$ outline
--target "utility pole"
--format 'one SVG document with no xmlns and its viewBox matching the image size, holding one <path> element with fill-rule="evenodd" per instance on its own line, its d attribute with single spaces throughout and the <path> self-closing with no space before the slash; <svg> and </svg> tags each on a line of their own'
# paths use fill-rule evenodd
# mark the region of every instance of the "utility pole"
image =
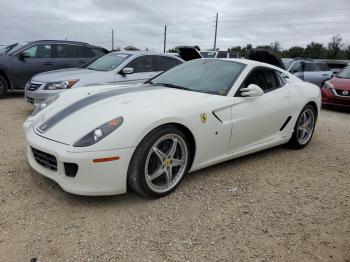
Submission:
<svg viewBox="0 0 350 262">
<path fill-rule="evenodd" d="M 214 46 L 213 52 L 214 51 L 216 51 L 216 46 L 217 34 L 218 20 L 218 13 L 216 13 L 216 18 L 215 31 Z"/>
<path fill-rule="evenodd" d="M 166 51 L 166 41 L 167 31 L 167 27 L 165 24 L 164 33 L 164 54 Z"/>
<path fill-rule="evenodd" d="M 112 50 L 111 51 L 115 50 L 114 49 L 114 31 L 112 28 Z"/>
</svg>

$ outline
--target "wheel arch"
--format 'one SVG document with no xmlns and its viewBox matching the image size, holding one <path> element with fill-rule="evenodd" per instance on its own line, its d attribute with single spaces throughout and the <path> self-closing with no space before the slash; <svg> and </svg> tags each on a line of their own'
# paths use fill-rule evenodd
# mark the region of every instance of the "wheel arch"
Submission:
<svg viewBox="0 0 350 262">
<path fill-rule="evenodd" d="M 196 140 L 194 134 L 188 126 L 180 121 L 173 121 L 169 119 L 168 120 L 168 121 L 163 120 L 162 122 L 158 122 L 157 124 L 154 124 L 145 129 L 145 131 L 142 135 L 137 138 L 136 146 L 140 144 L 143 139 L 150 133 L 156 129 L 161 128 L 165 126 L 173 126 L 184 132 L 188 139 L 190 144 L 190 149 L 191 153 L 190 158 L 190 162 L 189 169 L 190 169 L 193 163 L 195 157 L 196 151 Z"/>
<path fill-rule="evenodd" d="M 7 82 L 9 89 L 13 90 L 13 86 L 10 78 L 6 72 L 2 69 L 0 67 L 0 75 L 4 77 Z"/>
<path fill-rule="evenodd" d="M 318 118 L 318 114 L 319 114 L 318 110 L 318 106 L 317 105 L 314 101 L 312 101 L 308 102 L 305 106 L 310 105 L 314 108 L 316 116 L 316 120 Z"/>
</svg>

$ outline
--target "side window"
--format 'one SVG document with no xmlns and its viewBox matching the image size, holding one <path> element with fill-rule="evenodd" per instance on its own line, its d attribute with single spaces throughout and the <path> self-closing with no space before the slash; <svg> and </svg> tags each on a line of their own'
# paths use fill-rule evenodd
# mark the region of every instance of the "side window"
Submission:
<svg viewBox="0 0 350 262">
<path fill-rule="evenodd" d="M 296 62 L 293 66 L 291 70 L 291 73 L 302 72 L 301 63 L 302 62 Z"/>
<path fill-rule="evenodd" d="M 182 63 L 178 60 L 174 58 L 163 56 L 156 56 L 156 67 L 155 71 L 166 71 Z"/>
<path fill-rule="evenodd" d="M 243 84 L 242 88 L 246 88 L 247 87 L 251 84 L 253 84 L 257 85 L 264 90 L 264 91 L 268 89 L 268 87 L 265 79 L 264 72 L 262 69 L 255 69 L 254 71 L 250 73 L 250 74 L 246 79 Z"/>
<path fill-rule="evenodd" d="M 37 44 L 39 45 L 35 45 L 23 51 L 25 52 L 25 53 L 29 55 L 29 58 L 50 58 L 51 56 L 51 45 Z"/>
<path fill-rule="evenodd" d="M 59 58 L 79 58 L 79 46 L 74 45 L 62 44 L 58 44 L 57 46 L 56 44 L 56 49 L 58 59 Z"/>
<path fill-rule="evenodd" d="M 84 58 L 90 58 L 95 56 L 95 53 L 88 48 L 83 46 L 79 46 L 79 57 Z"/>
<path fill-rule="evenodd" d="M 154 71 L 153 64 L 153 56 L 151 55 L 146 55 L 144 56 L 138 57 L 136 58 L 127 65 L 126 67 L 129 67 L 134 68 L 134 73 L 150 72 Z"/>
<path fill-rule="evenodd" d="M 306 62 L 305 65 L 304 71 L 307 72 L 311 72 L 320 71 L 320 70 L 317 65 L 316 63 Z"/>
<path fill-rule="evenodd" d="M 241 87 L 241 88 L 245 88 L 252 84 L 258 85 L 265 93 L 269 92 L 282 86 L 280 80 L 278 79 L 277 72 L 274 70 L 259 68 L 260 69 L 256 69 L 252 72 L 250 74 L 243 83 Z"/>
<path fill-rule="evenodd" d="M 97 48 L 92 48 L 94 49 L 88 49 L 93 52 L 94 52 L 94 56 L 100 57 L 106 55 L 108 52 L 106 50 Z"/>
<path fill-rule="evenodd" d="M 275 71 L 277 78 L 280 87 L 284 86 L 287 82 L 285 78 L 285 77 L 289 78 L 285 73 L 277 71 Z"/>
</svg>

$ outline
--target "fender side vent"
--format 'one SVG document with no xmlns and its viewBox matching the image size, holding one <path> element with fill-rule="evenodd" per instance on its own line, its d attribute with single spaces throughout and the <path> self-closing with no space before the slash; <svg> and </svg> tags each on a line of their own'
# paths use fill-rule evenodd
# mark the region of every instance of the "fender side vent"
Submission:
<svg viewBox="0 0 350 262">
<path fill-rule="evenodd" d="M 216 119 L 222 123 L 223 121 L 216 115 L 214 111 L 212 113 Z"/>
<path fill-rule="evenodd" d="M 291 116 L 289 116 L 284 123 L 280 129 L 281 132 L 287 125 L 291 119 Z"/>
</svg>

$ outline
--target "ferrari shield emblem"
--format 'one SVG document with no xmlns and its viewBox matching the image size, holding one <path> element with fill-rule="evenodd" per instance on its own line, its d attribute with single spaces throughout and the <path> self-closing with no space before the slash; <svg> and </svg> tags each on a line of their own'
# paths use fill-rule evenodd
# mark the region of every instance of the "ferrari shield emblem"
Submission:
<svg viewBox="0 0 350 262">
<path fill-rule="evenodd" d="M 200 115 L 201 122 L 204 124 L 207 120 L 207 114 L 203 113 Z"/>
</svg>

